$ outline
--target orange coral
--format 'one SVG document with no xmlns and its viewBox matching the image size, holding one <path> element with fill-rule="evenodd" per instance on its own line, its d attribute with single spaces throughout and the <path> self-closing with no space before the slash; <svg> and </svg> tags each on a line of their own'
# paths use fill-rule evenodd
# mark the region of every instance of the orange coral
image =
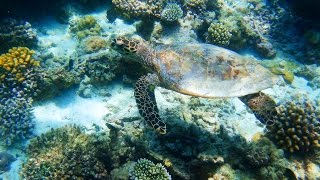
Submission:
<svg viewBox="0 0 320 180">
<path fill-rule="evenodd" d="M 24 81 L 24 79 L 23 72 L 27 69 L 31 67 L 36 67 L 40 66 L 40 62 L 33 59 L 32 56 L 35 52 L 26 47 L 14 47 L 10 49 L 9 49 L 8 53 L 2 54 L 0 57 L 0 81 L 4 80 L 9 73 L 13 74 L 16 80 L 20 82 Z"/>
</svg>

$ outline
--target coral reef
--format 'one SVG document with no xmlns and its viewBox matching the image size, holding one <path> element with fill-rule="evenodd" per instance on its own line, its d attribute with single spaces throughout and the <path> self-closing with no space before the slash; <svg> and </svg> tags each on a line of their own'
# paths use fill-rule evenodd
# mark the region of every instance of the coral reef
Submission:
<svg viewBox="0 0 320 180">
<path fill-rule="evenodd" d="M 86 37 L 91 36 L 95 36 L 100 35 L 101 31 L 101 27 L 98 23 L 96 19 L 92 16 L 90 15 L 89 15 L 71 20 L 69 29 L 72 34 L 73 34 L 80 40 L 84 39 Z"/>
<path fill-rule="evenodd" d="M 2 53 L 6 51 L 10 48 L 16 46 L 26 46 L 31 48 L 32 47 L 36 45 L 38 41 L 36 33 L 34 29 L 32 29 L 31 24 L 25 21 L 20 21 L 13 19 L 5 19 L 0 22 L 0 53 Z"/>
<path fill-rule="evenodd" d="M 29 156 L 26 162 L 22 165 L 21 176 L 24 179 L 44 179 L 42 178 L 51 179 L 108 179 L 109 177 L 105 166 L 98 155 L 98 150 L 96 144 L 96 136 L 84 134 L 78 126 L 66 126 L 55 130 L 54 129 L 36 138 L 32 139 L 27 149 L 27 155 Z"/>
<path fill-rule="evenodd" d="M 37 96 L 40 90 L 41 75 L 38 71 L 39 61 L 36 61 L 31 57 L 34 52 L 25 47 L 11 48 L 9 52 L 0 56 L 0 74 L 1 78 L 0 85 L 0 129 L 1 139 L 4 145 L 11 145 L 20 140 L 24 139 L 30 136 L 33 125 L 32 122 L 33 115 L 32 114 L 32 106 L 33 98 Z"/>
<path fill-rule="evenodd" d="M 176 21 L 183 16 L 183 12 L 181 8 L 178 4 L 174 3 L 170 3 L 168 4 L 167 4 L 161 13 L 161 20 L 165 21 L 166 22 L 174 22 Z"/>
<path fill-rule="evenodd" d="M 158 163 L 159 164 L 155 164 L 151 161 L 147 159 L 141 158 L 143 159 L 140 159 L 134 164 L 130 170 L 129 175 L 130 175 L 130 179 L 134 180 L 136 179 L 151 180 L 155 179 L 160 180 L 171 180 L 171 176 L 170 175 L 162 164 Z"/>
<path fill-rule="evenodd" d="M 18 140 L 22 140 L 28 137 L 32 134 L 33 123 L 32 122 L 33 117 L 32 110 L 32 98 L 27 98 L 20 93 L 17 95 L 22 97 L 18 97 L 0 98 L 0 133 L 1 139 L 3 144 L 8 146 L 14 144 Z"/>
<path fill-rule="evenodd" d="M 228 156 L 228 161 L 234 168 L 238 168 L 246 172 L 249 171 L 252 173 L 250 179 L 282 179 L 287 178 L 286 171 L 289 166 L 289 162 L 285 159 L 282 151 L 276 148 L 276 147 L 267 137 L 263 137 L 255 141 L 243 143 L 240 145 L 235 146 L 233 151 Z M 248 175 L 247 173 L 244 174 Z"/>
<path fill-rule="evenodd" d="M 84 72 L 90 79 L 90 83 L 94 84 L 105 83 L 110 81 L 115 77 L 117 70 L 118 67 L 119 69 L 119 59 L 120 58 L 107 51 L 106 52 L 84 56 L 82 59 L 83 62 L 85 62 L 84 67 Z"/>
<path fill-rule="evenodd" d="M 211 23 L 209 28 L 208 29 L 208 34 L 206 38 L 206 40 L 207 42 L 215 44 L 221 46 L 226 46 L 228 45 L 230 40 L 232 36 L 232 35 L 229 30 L 227 26 L 222 23 Z"/>
<path fill-rule="evenodd" d="M 23 74 L 27 69 L 32 69 L 32 66 L 36 66 L 34 67 L 40 66 L 40 62 L 33 59 L 32 56 L 35 52 L 26 47 L 15 47 L 8 50 L 8 53 L 0 55 L 0 82 L 5 81 L 3 80 L 7 78 L 8 74 L 11 74 L 15 76 L 14 78 L 18 81 L 21 82 L 25 80 L 25 78 Z"/>
<path fill-rule="evenodd" d="M 289 102 L 276 108 L 278 112 L 274 118 L 275 120 L 275 124 L 271 126 L 267 126 L 268 130 L 268 136 L 272 139 L 282 148 L 292 153 L 297 152 L 301 152 L 303 153 L 308 152 L 320 147 L 319 143 L 320 139 L 320 116 L 312 103 L 305 101 L 307 102 L 299 103 Z"/>
<path fill-rule="evenodd" d="M 140 17 L 159 18 L 161 17 L 161 13 L 163 10 L 166 0 L 146 0 L 148 1 L 140 0 L 133 0 L 129 1 L 125 0 L 112 0 L 112 2 L 115 6 L 118 11 L 128 18 Z"/>
<path fill-rule="evenodd" d="M 14 161 L 16 160 L 13 155 L 10 154 L 6 152 L 0 152 L 0 175 L 3 172 L 8 171 L 10 168 L 10 164 Z"/>
<path fill-rule="evenodd" d="M 186 6 L 187 10 L 193 13 L 200 14 L 205 13 L 205 12 L 207 8 L 207 6 L 208 0 L 185 0 L 184 2 L 184 6 Z"/>
<path fill-rule="evenodd" d="M 88 37 L 82 41 L 81 47 L 83 48 L 86 53 L 91 53 L 96 52 L 103 49 L 106 49 L 107 45 L 106 39 L 105 41 L 102 37 L 98 36 L 90 36 Z"/>
</svg>

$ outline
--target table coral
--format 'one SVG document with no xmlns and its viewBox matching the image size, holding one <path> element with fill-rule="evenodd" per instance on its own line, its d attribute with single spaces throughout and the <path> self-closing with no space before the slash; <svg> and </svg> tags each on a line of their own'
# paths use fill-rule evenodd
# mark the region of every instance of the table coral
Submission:
<svg viewBox="0 0 320 180">
<path fill-rule="evenodd" d="M 282 105 L 277 108 L 278 113 L 275 117 L 275 124 L 272 126 L 267 126 L 269 131 L 268 134 L 269 137 L 275 140 L 276 143 L 284 149 L 292 153 L 297 152 L 308 152 L 320 147 L 319 140 L 320 142 L 320 114 L 316 110 L 312 103 L 308 102 L 300 103 L 289 102 L 283 105 Z"/>
</svg>

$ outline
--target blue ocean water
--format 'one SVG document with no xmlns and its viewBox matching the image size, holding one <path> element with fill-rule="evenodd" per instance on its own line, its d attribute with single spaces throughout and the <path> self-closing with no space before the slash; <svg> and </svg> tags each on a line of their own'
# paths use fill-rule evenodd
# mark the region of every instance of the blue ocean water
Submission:
<svg viewBox="0 0 320 180">
<path fill-rule="evenodd" d="M 318 2 L 314 0 L 300 1 L 262 0 L 147 0 L 95 0 L 76 0 L 38 1 L 2 0 L 0 7 L 0 180 L 27 179 L 137 179 L 141 180 L 154 179 L 192 179 L 196 180 L 235 179 L 320 179 L 319 167 L 320 159 L 320 97 L 320 38 Z"/>
</svg>

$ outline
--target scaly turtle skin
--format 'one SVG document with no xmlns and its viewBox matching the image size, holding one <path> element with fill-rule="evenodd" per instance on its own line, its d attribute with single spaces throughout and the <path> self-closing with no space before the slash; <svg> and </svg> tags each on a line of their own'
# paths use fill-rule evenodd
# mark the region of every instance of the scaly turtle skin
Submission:
<svg viewBox="0 0 320 180">
<path fill-rule="evenodd" d="M 275 107 L 274 101 L 259 91 L 270 87 L 276 83 L 278 78 L 265 68 L 259 64 L 256 60 L 246 58 L 234 52 L 214 45 L 198 43 L 179 43 L 167 45 L 161 45 L 153 47 L 143 40 L 130 39 L 123 37 L 118 37 L 113 40 L 113 47 L 128 58 L 132 59 L 139 62 L 155 73 L 142 76 L 137 82 L 135 88 L 135 96 L 139 111 L 144 118 L 151 126 L 162 134 L 166 134 L 166 125 L 161 119 L 159 115 L 154 94 L 154 87 L 159 86 L 182 93 L 187 95 L 210 98 L 242 97 L 241 100 L 252 109 L 255 115 L 262 114 L 259 119 L 265 121 L 268 113 L 273 113 L 274 107 L 265 111 L 263 104 L 254 104 L 252 98 L 270 100 Z"/>
</svg>

